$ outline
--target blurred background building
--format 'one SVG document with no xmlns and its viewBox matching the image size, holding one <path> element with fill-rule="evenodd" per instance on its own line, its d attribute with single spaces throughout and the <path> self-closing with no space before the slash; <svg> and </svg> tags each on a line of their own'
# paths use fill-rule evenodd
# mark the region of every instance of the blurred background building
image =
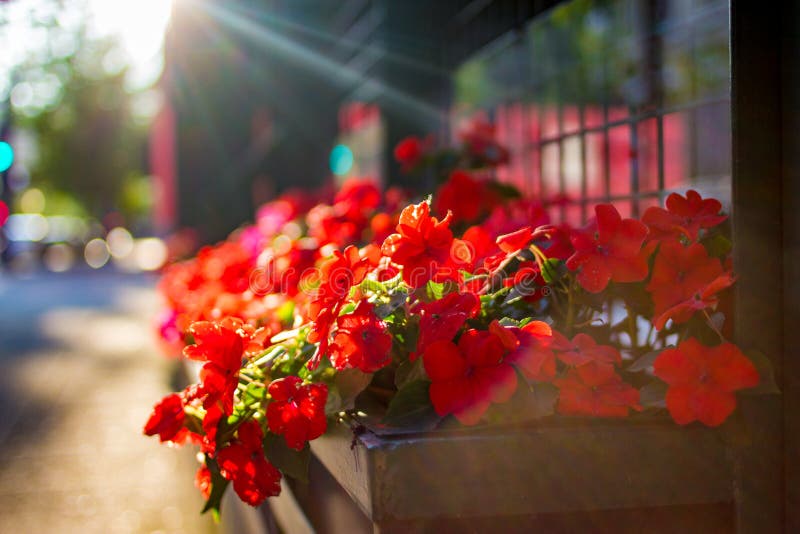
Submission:
<svg viewBox="0 0 800 534">
<path fill-rule="evenodd" d="M 586 207 L 599 200 L 613 200 L 632 215 L 663 199 L 668 192 L 691 185 L 726 200 L 730 195 L 730 89 L 728 3 L 720 1 L 668 0 L 540 1 L 490 0 L 348 0 L 340 2 L 321 0 L 174 0 L 125 9 L 97 0 L 19 0 L 4 3 L 4 38 L 11 44 L 0 92 L 4 146 L 16 157 L 3 174 L 3 202 L 13 213 L 2 241 L 7 263 L 18 257 L 17 266 L 47 256 L 57 269 L 86 253 L 86 243 L 98 238 L 96 265 L 117 257 L 104 238 L 115 227 L 124 252 L 130 235 L 166 237 L 166 255 L 181 255 L 193 245 L 219 240 L 252 216 L 256 207 L 289 187 L 317 189 L 354 177 L 425 190 L 424 177 L 402 177 L 392 161 L 392 148 L 403 136 L 434 133 L 445 140 L 458 134 L 459 124 L 478 115 L 490 120 L 512 152 L 512 163 L 498 175 L 533 196 L 562 199 L 554 215 L 578 223 L 586 218 Z"/>
<path fill-rule="evenodd" d="M 435 133 L 445 137 L 455 135 L 461 122 L 480 114 L 495 124 L 500 139 L 512 148 L 512 164 L 499 175 L 531 195 L 564 197 L 557 215 L 576 223 L 586 218 L 586 206 L 601 199 L 618 201 L 629 214 L 661 201 L 669 191 L 692 185 L 724 199 L 729 198 L 730 157 L 728 3 L 683 0 L 534 2 L 512 1 L 425 1 L 349 0 L 344 2 L 239 0 L 222 4 L 208 0 L 184 0 L 176 4 L 167 40 L 166 69 L 162 83 L 168 104 L 153 134 L 159 139 L 176 139 L 171 161 L 155 160 L 171 178 L 164 181 L 167 227 L 198 227 L 204 240 L 219 239 L 252 214 L 254 206 L 287 187 L 321 187 L 335 178 L 356 177 L 420 188 L 426 184 L 409 182 L 391 162 L 391 147 L 405 135 Z"/>
</svg>

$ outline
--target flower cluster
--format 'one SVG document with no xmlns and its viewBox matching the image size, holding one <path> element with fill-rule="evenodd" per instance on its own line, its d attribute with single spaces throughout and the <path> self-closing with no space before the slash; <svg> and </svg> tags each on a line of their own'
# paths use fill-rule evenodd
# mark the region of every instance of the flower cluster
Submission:
<svg viewBox="0 0 800 534">
<path fill-rule="evenodd" d="M 622 418 L 666 408 L 676 424 L 722 425 L 737 406 L 736 392 L 753 388 L 764 380 L 751 359 L 725 337 L 725 290 L 734 283 L 721 203 L 692 191 L 668 196 L 665 208 L 649 208 L 639 220 L 622 217 L 612 204 L 596 205 L 593 219 L 582 229 L 550 223 L 544 203 L 524 198 L 491 180 L 487 168 L 509 158 L 485 124 L 477 123 L 462 135 L 464 146 L 444 159 L 429 139 L 402 140 L 394 154 L 409 173 L 434 168 L 442 184 L 433 198 L 406 205 L 399 191 L 381 192 L 369 181 L 349 182 L 327 201 L 308 206 L 290 194 L 262 207 L 255 225 L 236 231 L 227 242 L 200 250 L 195 259 L 168 267 L 160 285 L 170 308 L 159 332 L 198 365 L 198 382 L 159 401 L 145 427 L 145 433 L 175 444 L 198 444 L 204 457 L 195 481 L 215 511 L 227 483 L 247 503 L 254 505 L 279 492 L 281 475 L 303 478 L 310 442 L 326 433 L 329 418 L 362 409 L 383 410 L 383 424 L 418 424 L 420 431 L 455 422 L 465 425 L 517 423 L 551 415 Z"/>
</svg>

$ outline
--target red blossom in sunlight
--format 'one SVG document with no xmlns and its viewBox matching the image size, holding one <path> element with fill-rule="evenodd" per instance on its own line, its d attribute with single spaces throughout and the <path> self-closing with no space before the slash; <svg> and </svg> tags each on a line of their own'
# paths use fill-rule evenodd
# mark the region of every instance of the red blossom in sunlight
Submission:
<svg viewBox="0 0 800 534">
<path fill-rule="evenodd" d="M 478 179 L 466 172 L 459 170 L 454 170 L 448 179 L 439 189 L 434 197 L 433 207 L 438 214 L 446 214 L 452 211 L 452 222 L 455 224 L 463 222 L 468 223 L 473 222 L 490 211 L 500 200 L 497 196 L 488 186 L 486 182 Z"/>
<path fill-rule="evenodd" d="M 311 384 L 303 385 L 301 379 L 295 375 L 273 381 L 270 385 L 268 391 L 272 399 L 267 408 L 267 420 L 270 431 L 277 435 L 282 435 L 289 447 L 298 450 L 302 450 L 306 443 L 322 435 L 328 426 L 324 408 L 329 390 L 325 384 Z"/>
<path fill-rule="evenodd" d="M 698 242 L 687 247 L 674 239 L 662 241 L 655 259 L 652 275 L 647 289 L 651 294 L 654 304 L 654 325 L 659 330 L 663 328 L 667 320 L 671 319 L 678 324 L 685 322 L 697 311 L 714 306 L 717 302 L 716 294 L 731 285 L 734 280 L 730 273 L 724 273 L 720 260 L 709 256 L 704 246 Z"/>
<path fill-rule="evenodd" d="M 503 361 L 504 356 L 509 350 L 500 336 L 488 331 L 468 330 L 462 334 L 457 345 L 450 341 L 443 340 L 437 341 L 428 346 L 423 354 L 424 367 L 431 380 L 429 395 L 435 410 L 440 416 L 452 414 L 463 424 L 472 425 L 478 422 L 492 403 L 506 402 L 515 392 L 517 385 L 516 372 L 510 364 Z"/>
<path fill-rule="evenodd" d="M 537 227 L 533 234 L 533 238 L 538 247 L 542 250 L 546 257 L 566 260 L 573 254 L 575 250 L 571 242 L 571 235 L 574 230 L 565 224 L 560 225 L 545 225 Z"/>
<path fill-rule="evenodd" d="M 379 212 L 374 215 L 370 221 L 370 228 L 372 232 L 372 243 L 382 243 L 388 236 L 392 234 L 397 223 L 397 218 L 387 213 Z"/>
<path fill-rule="evenodd" d="M 215 402 L 207 407 L 202 423 L 202 427 L 205 434 L 202 439 L 201 448 L 203 452 L 211 455 L 215 454 L 217 446 L 217 435 L 219 428 L 219 424 L 225 414 L 224 413 L 220 404 Z"/>
<path fill-rule="evenodd" d="M 454 240 L 449 225 L 452 217 L 450 213 L 441 221 L 430 215 L 430 207 L 426 201 L 416 205 L 410 205 L 402 211 L 396 233 L 389 236 L 384 242 L 382 248 L 384 254 L 390 257 L 393 262 L 403 267 L 403 280 L 412 287 L 420 287 L 438 275 L 440 271 L 449 261 Z"/>
<path fill-rule="evenodd" d="M 503 235 L 497 237 L 496 242 L 500 249 L 507 254 L 515 254 L 529 246 L 533 238 L 533 232 L 531 226 L 526 226 L 513 232 Z"/>
<path fill-rule="evenodd" d="M 666 210 L 659 207 L 649 207 L 642 216 L 642 221 L 650 227 L 651 234 L 649 239 L 654 240 L 685 236 L 693 242 L 697 239 L 700 229 L 712 228 L 723 222 L 728 217 L 719 214 L 722 208 L 721 203 L 715 199 L 703 199 L 695 190 L 688 190 L 685 197 L 675 193 L 670 194 L 666 201 Z"/>
<path fill-rule="evenodd" d="M 395 147 L 393 152 L 395 160 L 401 165 L 402 172 L 409 172 L 419 163 L 424 156 L 426 151 L 430 148 L 432 139 L 428 138 L 424 139 L 414 136 L 410 136 L 401 140 Z"/>
<path fill-rule="evenodd" d="M 464 233 L 462 237 L 463 241 L 467 242 L 472 249 L 475 263 L 478 264 L 488 257 L 496 255 L 500 252 L 493 236 L 481 226 L 470 226 Z"/>
<path fill-rule="evenodd" d="M 173 393 L 163 398 L 159 403 L 154 406 L 153 411 L 144 428 L 144 434 L 150 436 L 158 435 L 161 442 L 169 441 L 180 444 L 184 442 L 189 431 L 184 427 L 185 417 L 183 400 L 180 395 Z"/>
<path fill-rule="evenodd" d="M 496 204 L 489 216 L 481 225 L 486 230 L 494 236 L 511 233 L 524 225 L 536 228 L 550 223 L 549 216 L 541 203 L 535 200 L 526 198 L 520 198 L 504 201 Z"/>
<path fill-rule="evenodd" d="M 263 433 L 259 423 L 255 421 L 246 421 L 239 426 L 237 433 L 237 439 L 230 445 L 220 450 L 217 455 L 217 459 L 222 475 L 233 483 L 234 490 L 241 499 L 252 506 L 259 506 L 267 497 L 280 495 L 280 485 L 281 473 L 271 464 L 265 458 L 262 445 Z"/>
<path fill-rule="evenodd" d="M 350 179 L 344 183 L 334 197 L 334 205 L 344 207 L 345 214 L 348 218 L 353 219 L 359 218 L 377 209 L 381 202 L 381 192 L 377 185 L 371 181 L 362 179 Z"/>
<path fill-rule="evenodd" d="M 352 313 L 339 316 L 336 321 L 337 330 L 330 348 L 330 360 L 336 369 L 358 368 L 365 373 L 372 373 L 388 365 L 391 361 L 390 351 L 392 344 L 392 338 L 388 331 L 386 324 L 375 315 L 373 305 L 365 300 L 360 302 Z"/>
<path fill-rule="evenodd" d="M 189 329 L 189 333 L 193 336 L 195 344 L 184 347 L 184 354 L 187 358 L 206 362 L 200 370 L 200 376 L 203 394 L 207 396 L 204 405 L 220 402 L 226 415 L 233 411 L 233 396 L 238 383 L 238 376 L 244 354 L 250 346 L 250 340 L 255 332 L 254 328 L 235 318 L 226 318 L 218 322 L 194 322 Z"/>
<path fill-rule="evenodd" d="M 420 316 L 419 327 L 419 334 L 416 351 L 418 352 L 411 355 L 412 362 L 416 359 L 417 353 L 421 353 L 432 343 L 439 340 L 452 340 L 468 319 L 474 317 L 480 309 L 480 302 L 477 296 L 471 293 L 450 293 L 438 300 L 428 303 L 419 303 L 414 311 Z"/>
<path fill-rule="evenodd" d="M 363 232 L 369 225 L 369 220 L 365 217 L 359 217 L 355 219 L 348 218 L 346 214 L 349 208 L 346 204 L 333 206 L 320 204 L 310 210 L 306 216 L 306 222 L 308 226 L 308 234 L 317 240 L 320 245 L 331 243 L 337 247 L 343 247 L 351 244 L 360 241 Z"/>
<path fill-rule="evenodd" d="M 726 343 L 713 347 L 704 346 L 694 338 L 689 338 L 674 348 L 670 348 L 661 352 L 654 362 L 654 374 L 669 385 L 666 397 L 667 408 L 677 424 L 684 425 L 696 420 L 713 427 L 721 425 L 734 410 L 736 406 L 735 391 L 757 386 L 759 382 L 759 375 L 753 363 L 733 343 Z"/>
<path fill-rule="evenodd" d="M 524 261 L 519 264 L 516 272 L 503 280 L 504 287 L 514 287 L 526 302 L 535 302 L 545 297 L 547 293 L 546 289 L 547 285 L 539 266 L 535 261 Z"/>
<path fill-rule="evenodd" d="M 232 293 L 240 293 L 248 289 L 249 275 L 254 266 L 254 257 L 246 248 L 235 242 L 228 241 L 211 247 L 205 247 L 200 250 L 197 256 L 200 272 L 204 279 L 221 283 L 223 290 Z"/>
<path fill-rule="evenodd" d="M 565 377 L 554 381 L 555 385 L 559 388 L 558 412 L 567 415 L 585 415 L 599 417 L 627 417 L 630 409 L 641 410 L 639 403 L 639 391 L 627 383 L 611 369 L 589 365 L 584 365 L 570 370 Z"/>
<path fill-rule="evenodd" d="M 207 466 L 203 465 L 197 471 L 195 475 L 195 485 L 198 489 L 205 500 L 209 500 L 212 484 L 211 477 L 211 473 Z"/>
<path fill-rule="evenodd" d="M 347 298 L 352 287 L 362 282 L 371 267 L 369 257 L 361 257 L 359 250 L 354 246 L 349 246 L 343 252 L 335 251 L 332 257 L 325 261 L 319 269 L 319 285 L 309 306 L 309 315 L 313 320 L 308 336 L 308 340 L 313 343 L 319 343 L 319 348 L 316 354 L 308 363 L 308 368 L 313 369 L 318 366 L 321 359 L 328 352 L 330 330 L 336 320 L 342 305 Z"/>
<path fill-rule="evenodd" d="M 541 321 L 532 321 L 521 327 L 503 328 L 512 334 L 517 340 L 512 349 L 506 356 L 504 361 L 517 367 L 528 380 L 543 382 L 550 381 L 556 376 L 556 359 L 551 347 L 553 332 L 549 325 Z M 495 333 L 499 325 L 493 323 Z M 512 345 L 506 341 L 506 346 Z"/>
<path fill-rule="evenodd" d="M 566 265 L 570 270 L 578 271 L 577 280 L 586 291 L 597 293 L 605 289 L 610 281 L 619 282 L 635 282 L 644 280 L 648 273 L 647 257 L 649 250 L 641 248 L 648 231 L 646 226 L 640 222 L 632 219 L 622 219 L 614 206 L 609 204 L 601 204 L 595 207 L 596 217 L 596 227 L 592 226 L 586 229 L 573 231 L 571 238 L 575 251 L 567 260 Z"/>
</svg>

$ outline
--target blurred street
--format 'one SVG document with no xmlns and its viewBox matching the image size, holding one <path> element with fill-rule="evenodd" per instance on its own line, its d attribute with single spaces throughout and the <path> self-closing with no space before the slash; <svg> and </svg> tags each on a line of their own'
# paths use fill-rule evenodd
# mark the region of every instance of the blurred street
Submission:
<svg viewBox="0 0 800 534">
<path fill-rule="evenodd" d="M 153 278 L 104 272 L 59 274 L 20 279 L 0 275 L 0 532 L 7 533 L 125 533 L 201 533 L 214 531 L 211 517 L 198 515 L 203 501 L 192 483 L 195 464 L 190 450 L 176 451 L 142 435 L 142 427 L 154 402 L 169 390 L 173 364 L 158 353 L 150 322 L 157 307 Z"/>
</svg>

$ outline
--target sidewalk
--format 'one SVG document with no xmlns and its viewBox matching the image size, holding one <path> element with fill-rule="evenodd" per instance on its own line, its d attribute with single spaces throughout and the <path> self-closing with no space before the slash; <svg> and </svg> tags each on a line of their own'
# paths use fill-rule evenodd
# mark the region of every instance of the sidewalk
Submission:
<svg viewBox="0 0 800 534">
<path fill-rule="evenodd" d="M 149 321 L 157 303 L 149 282 L 140 278 L 100 273 L 36 278 L 22 281 L 0 279 L 0 533 L 210 533 L 216 531 L 210 516 L 199 516 L 202 500 L 192 484 L 195 462 L 191 450 L 173 450 L 142 434 L 141 429 L 153 404 L 169 389 L 170 362 L 158 355 Z"/>
</svg>

